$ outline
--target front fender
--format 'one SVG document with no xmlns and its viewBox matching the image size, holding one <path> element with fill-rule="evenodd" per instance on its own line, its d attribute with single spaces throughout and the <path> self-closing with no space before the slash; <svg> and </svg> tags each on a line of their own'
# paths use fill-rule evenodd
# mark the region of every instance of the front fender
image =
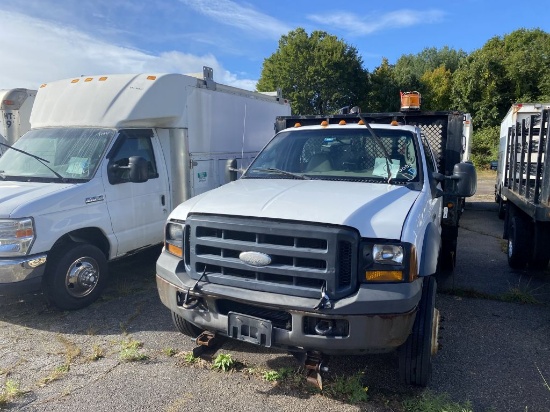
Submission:
<svg viewBox="0 0 550 412">
<path fill-rule="evenodd" d="M 431 221 L 426 228 L 424 235 L 421 255 L 421 259 L 419 267 L 419 276 L 429 276 L 435 274 L 437 267 L 439 252 L 441 245 L 441 236 L 436 225 Z"/>
</svg>

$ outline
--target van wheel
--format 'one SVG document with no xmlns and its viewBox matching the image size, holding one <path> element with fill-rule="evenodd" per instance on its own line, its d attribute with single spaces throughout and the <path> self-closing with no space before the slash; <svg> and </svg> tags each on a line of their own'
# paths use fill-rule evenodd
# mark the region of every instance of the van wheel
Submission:
<svg viewBox="0 0 550 412">
<path fill-rule="evenodd" d="M 172 311 L 172 319 L 175 326 L 179 332 L 183 334 L 192 338 L 197 338 L 203 331 L 202 329 L 196 326 L 185 319 L 176 313 Z"/>
<path fill-rule="evenodd" d="M 45 293 L 49 301 L 55 306 L 63 310 L 74 310 L 83 308 L 94 302 L 101 294 L 107 283 L 108 271 L 107 259 L 104 253 L 95 246 L 83 243 L 64 244 L 63 247 L 53 251 L 49 257 L 45 281 Z"/>
<path fill-rule="evenodd" d="M 437 344 L 439 317 L 439 313 L 435 306 L 436 291 L 437 283 L 433 276 L 424 278 L 423 290 L 412 331 L 407 340 L 399 349 L 399 366 L 400 378 L 404 383 L 426 387 L 429 382 L 432 372 L 432 356 L 437 350 Z"/>
<path fill-rule="evenodd" d="M 526 267 L 529 259 L 529 241 L 527 224 L 521 215 L 514 215 L 510 217 L 510 224 L 508 236 L 508 262 L 510 267 L 514 269 L 522 269 Z"/>
</svg>

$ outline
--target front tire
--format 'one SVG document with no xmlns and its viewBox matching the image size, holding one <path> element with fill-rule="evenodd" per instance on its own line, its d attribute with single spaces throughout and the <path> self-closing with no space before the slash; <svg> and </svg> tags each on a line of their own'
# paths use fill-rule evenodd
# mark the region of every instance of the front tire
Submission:
<svg viewBox="0 0 550 412">
<path fill-rule="evenodd" d="M 84 243 L 70 243 L 59 247 L 51 253 L 46 271 L 45 284 L 45 293 L 50 303 L 62 310 L 74 310 L 84 308 L 98 299 L 107 283 L 108 273 L 108 265 L 106 255 L 96 246 Z"/>
<path fill-rule="evenodd" d="M 174 325 L 180 333 L 181 333 L 192 338 L 197 338 L 203 331 L 202 329 L 189 322 L 185 319 L 176 313 L 172 311 L 172 318 Z"/>
<path fill-rule="evenodd" d="M 432 276 L 424 278 L 423 290 L 412 331 L 407 340 L 399 349 L 399 370 L 401 379 L 404 383 L 426 387 L 430 381 L 432 370 L 432 355 L 437 351 L 437 337 L 439 318 L 439 313 L 435 307 L 436 290 L 437 286 L 436 279 Z"/>
</svg>

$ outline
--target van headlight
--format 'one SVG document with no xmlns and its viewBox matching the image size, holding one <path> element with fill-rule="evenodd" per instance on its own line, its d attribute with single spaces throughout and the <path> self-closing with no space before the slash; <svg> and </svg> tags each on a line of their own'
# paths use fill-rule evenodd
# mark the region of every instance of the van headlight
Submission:
<svg viewBox="0 0 550 412">
<path fill-rule="evenodd" d="M 184 224 L 182 223 L 169 221 L 165 227 L 165 250 L 174 255 L 180 258 L 183 258 L 183 250 L 184 228 Z"/>
<path fill-rule="evenodd" d="M 383 283 L 394 282 L 410 282 L 417 278 L 417 262 L 416 251 L 414 245 L 405 243 L 383 243 L 363 242 L 361 248 L 361 253 L 360 282 L 367 282 Z"/>
<path fill-rule="evenodd" d="M 35 233 L 33 221 L 31 218 L 24 218 L 22 219 L 0 219 L 0 257 L 10 257 L 27 255 L 35 239 Z"/>
</svg>

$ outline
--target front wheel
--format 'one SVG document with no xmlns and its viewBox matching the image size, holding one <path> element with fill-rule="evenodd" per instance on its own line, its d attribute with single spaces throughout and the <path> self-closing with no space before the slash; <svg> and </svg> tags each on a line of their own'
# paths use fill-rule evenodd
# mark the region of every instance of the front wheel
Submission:
<svg viewBox="0 0 550 412">
<path fill-rule="evenodd" d="M 45 281 L 45 292 L 49 301 L 58 308 L 64 310 L 74 310 L 83 308 L 94 302 L 101 294 L 107 283 L 108 271 L 107 259 L 104 253 L 95 246 L 83 243 L 67 244 L 63 249 L 59 248 L 50 254 Z"/>
<path fill-rule="evenodd" d="M 404 383 L 426 387 L 431 377 L 432 369 L 432 355 L 436 353 L 437 347 L 439 317 L 439 313 L 435 306 L 436 291 L 437 283 L 433 276 L 424 278 L 422 294 L 412 331 L 407 340 L 399 349 L 399 370 L 401 379 Z"/>
<path fill-rule="evenodd" d="M 176 313 L 172 311 L 172 317 L 173 323 L 176 328 L 181 333 L 192 338 L 197 338 L 203 331 L 202 329 L 189 322 L 185 319 Z"/>
</svg>

